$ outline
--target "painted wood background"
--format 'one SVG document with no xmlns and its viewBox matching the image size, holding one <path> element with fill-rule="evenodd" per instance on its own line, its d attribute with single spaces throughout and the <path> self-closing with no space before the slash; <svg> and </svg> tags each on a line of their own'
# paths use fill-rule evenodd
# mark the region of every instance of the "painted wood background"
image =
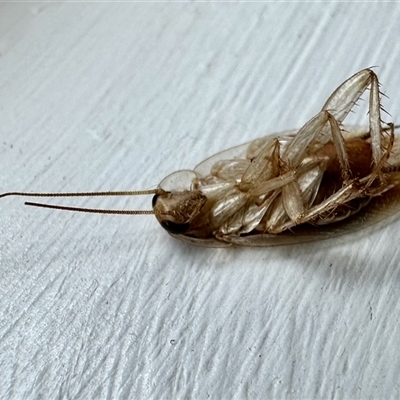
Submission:
<svg viewBox="0 0 400 400">
<path fill-rule="evenodd" d="M 5 198 L 0 204 L 0 398 L 147 399 L 372 398 L 399 398 L 400 357 L 400 221 L 330 241 L 287 247 L 256 249 L 204 249 L 185 245 L 166 234 L 152 216 L 110 216 L 78 214 L 25 207 L 21 198 Z M 0 3 L 0 191 L 80 191 L 154 188 L 168 173 L 191 168 L 211 154 L 264 135 L 301 126 L 318 111 L 332 91 L 344 80 L 362 68 L 374 66 L 387 96 L 382 103 L 395 122 L 400 122 L 400 8 L 397 2 L 217 3 L 190 2 L 170 3 L 26 3 Z M 65 199 L 58 204 L 116 208 L 149 209 L 152 198 Z M 349 118 L 354 123 L 366 122 L 366 111 L 363 107 Z"/>
</svg>

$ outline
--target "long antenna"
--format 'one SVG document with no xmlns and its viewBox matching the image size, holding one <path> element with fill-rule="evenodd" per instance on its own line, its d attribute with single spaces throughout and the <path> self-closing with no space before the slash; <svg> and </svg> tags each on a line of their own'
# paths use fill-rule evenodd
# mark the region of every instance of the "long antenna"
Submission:
<svg viewBox="0 0 400 400">
<path fill-rule="evenodd" d="M 154 210 L 117 210 L 97 209 L 85 208 L 77 207 L 63 206 L 48 204 L 39 203 L 31 202 L 25 202 L 24 204 L 28 206 L 32 206 L 37 207 L 53 209 L 71 211 L 78 212 L 93 213 L 104 214 L 137 215 L 141 215 L 154 214 Z"/>
<path fill-rule="evenodd" d="M 130 196 L 139 195 L 160 194 L 165 192 L 161 189 L 151 189 L 153 190 L 131 191 L 113 191 L 91 192 L 79 192 L 57 193 L 39 193 L 31 192 L 33 193 L 25 192 L 9 192 L 0 194 L 0 198 L 9 196 L 32 197 L 82 197 L 105 196 Z"/>
<path fill-rule="evenodd" d="M 135 191 L 114 191 L 92 192 L 77 192 L 57 193 L 31 192 L 33 193 L 25 192 L 9 192 L 0 194 L 0 199 L 8 196 L 29 197 L 83 197 L 106 196 L 133 196 L 138 195 L 161 194 L 165 193 L 165 191 L 159 188 L 158 189 Z M 25 205 L 37 207 L 69 211 L 80 212 L 104 214 L 136 215 L 143 215 L 154 214 L 154 210 L 121 210 L 99 209 L 76 207 L 30 202 L 25 202 Z"/>
</svg>

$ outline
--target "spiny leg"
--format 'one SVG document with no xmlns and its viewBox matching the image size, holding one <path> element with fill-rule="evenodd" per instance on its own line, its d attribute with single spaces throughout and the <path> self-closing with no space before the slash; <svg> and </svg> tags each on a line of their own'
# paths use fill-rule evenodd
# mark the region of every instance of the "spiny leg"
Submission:
<svg viewBox="0 0 400 400">
<path fill-rule="evenodd" d="M 369 121 L 373 162 L 374 168 L 368 181 L 366 186 L 369 187 L 377 176 L 381 182 L 384 181 L 381 171 L 388 159 L 394 143 L 394 124 L 388 124 L 390 130 L 382 129 L 382 122 L 380 113 L 381 109 L 378 77 L 371 71 L 371 85 L 369 107 Z"/>
<path fill-rule="evenodd" d="M 381 107 L 380 102 L 378 78 L 372 70 L 367 69 L 359 72 L 339 86 L 326 102 L 321 113 L 329 111 L 326 116 L 330 124 L 321 128 L 322 138 L 317 136 L 315 132 L 312 139 L 308 143 L 307 148 L 314 142 L 326 143 L 330 136 L 333 141 L 340 164 L 344 186 L 341 190 L 333 194 L 322 202 L 299 215 L 298 211 L 293 215 L 289 214 L 292 220 L 297 213 L 296 223 L 303 223 L 329 210 L 333 210 L 338 206 L 356 198 L 366 196 L 366 190 L 378 176 L 383 181 L 381 171 L 390 154 L 394 139 L 394 126 L 389 123 L 389 130 L 382 128 L 382 122 L 380 114 Z M 357 188 L 350 182 L 350 168 L 344 140 L 341 134 L 339 125 L 363 93 L 370 85 L 369 112 L 369 128 L 371 140 L 373 163 L 373 171 L 360 181 L 361 187 Z M 298 154 L 293 153 L 296 143 L 291 143 L 291 149 L 294 159 L 298 159 Z M 312 121 L 318 119 L 319 122 L 323 122 L 324 118 L 318 114 Z M 300 143 L 302 138 L 295 137 L 294 141 Z M 308 151 L 304 148 L 299 154 L 304 154 Z"/>
<path fill-rule="evenodd" d="M 331 95 L 327 100 L 321 110 L 326 110 L 330 111 L 340 125 L 342 123 L 357 101 L 364 92 L 370 83 L 372 75 L 376 76 L 372 70 L 368 69 L 364 69 L 356 73 L 341 84 Z"/>
<path fill-rule="evenodd" d="M 370 85 L 369 108 L 369 132 L 371 139 L 372 158 L 374 168 L 365 187 L 369 187 L 378 176 L 382 181 L 381 172 L 390 154 L 394 140 L 394 128 L 392 124 L 388 124 L 389 129 L 382 129 L 381 109 L 379 83 L 377 76 L 371 69 L 364 69 L 351 77 L 347 80 L 335 90 L 321 109 L 330 111 L 340 125 L 343 121 L 354 105 L 364 92 Z"/>
<path fill-rule="evenodd" d="M 393 140 L 391 140 L 387 151 L 382 156 L 372 173 L 361 179 L 344 183 L 343 187 L 323 201 L 303 213 L 296 222 L 299 224 L 311 221 L 314 219 L 330 213 L 334 212 L 336 208 L 348 203 L 352 200 L 371 197 L 378 196 L 391 188 L 393 186 L 387 184 L 383 177 L 381 177 L 381 171 L 385 164 L 389 156 L 391 147 L 393 146 Z M 381 184 L 378 186 L 370 187 L 371 185 L 377 177 L 382 180 Z M 390 132 L 389 137 L 394 139 L 394 124 L 389 124 Z"/>
<path fill-rule="evenodd" d="M 375 73 L 369 69 L 365 69 L 360 71 L 348 79 L 335 90 L 327 100 L 322 108 L 321 112 L 328 111 L 340 126 L 357 101 L 365 91 L 373 80 L 375 86 L 378 85 Z M 302 161 L 307 150 L 312 144 L 316 150 L 317 145 L 322 146 L 331 140 L 331 127 L 327 126 L 321 129 L 321 124 L 326 124 L 326 118 L 323 113 L 319 113 L 302 127 L 288 147 L 282 157 L 292 161 L 293 166 Z M 378 105 L 379 103 L 379 88 L 375 87 L 378 92 L 374 91 L 373 97 L 375 100 L 378 95 Z M 378 116 L 380 115 L 378 108 Z"/>
</svg>

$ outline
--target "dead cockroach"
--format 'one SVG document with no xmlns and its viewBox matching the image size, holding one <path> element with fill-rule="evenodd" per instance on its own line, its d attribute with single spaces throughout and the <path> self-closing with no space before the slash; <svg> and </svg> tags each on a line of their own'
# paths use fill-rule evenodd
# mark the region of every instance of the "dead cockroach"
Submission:
<svg viewBox="0 0 400 400">
<path fill-rule="evenodd" d="M 371 69 L 364 69 L 349 78 L 332 93 L 318 114 L 309 120 L 300 130 L 284 132 L 279 135 L 264 137 L 219 153 L 201 163 L 193 170 L 184 170 L 173 173 L 163 180 L 157 189 L 144 191 L 69 193 L 23 193 L 19 192 L 3 193 L 0 197 L 12 195 L 50 197 L 154 194 L 152 211 L 128 210 L 98 210 L 27 202 L 26 205 L 75 211 L 117 214 L 154 214 L 159 222 L 173 237 L 201 246 L 220 247 L 233 245 L 244 246 L 270 246 L 324 239 L 360 229 L 391 216 L 400 209 L 400 141 L 395 135 L 395 125 L 382 122 L 378 77 Z M 359 98 L 369 87 L 369 127 L 364 129 L 342 126 L 343 122 Z"/>
</svg>

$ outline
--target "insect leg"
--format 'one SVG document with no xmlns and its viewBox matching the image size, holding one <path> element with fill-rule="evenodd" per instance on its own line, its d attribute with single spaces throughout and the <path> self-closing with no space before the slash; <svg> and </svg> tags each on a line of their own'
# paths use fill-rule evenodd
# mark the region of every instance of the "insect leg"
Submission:
<svg viewBox="0 0 400 400">
<path fill-rule="evenodd" d="M 344 184 L 348 184 L 350 181 L 350 166 L 345 144 L 339 125 L 337 121 L 331 113 L 328 113 L 328 120 L 330 125 L 332 138 L 340 165 L 342 177 Z"/>
<path fill-rule="evenodd" d="M 340 125 L 343 122 L 347 115 L 364 92 L 373 78 L 377 80 L 375 73 L 370 69 L 365 69 L 358 72 L 349 78 L 338 87 L 331 95 L 321 109 L 330 111 Z"/>
<path fill-rule="evenodd" d="M 347 80 L 334 91 L 323 106 L 322 110 L 329 110 L 339 125 L 341 124 L 358 99 L 370 85 L 369 106 L 369 133 L 371 140 L 372 155 L 374 168 L 368 181 L 367 187 L 371 185 L 375 178 L 379 176 L 381 171 L 389 156 L 394 142 L 394 128 L 391 124 L 387 124 L 389 129 L 382 128 L 380 95 L 378 77 L 371 69 L 364 69 L 351 77 Z M 338 144 L 334 144 L 338 149 Z"/>
<path fill-rule="evenodd" d="M 374 168 L 366 185 L 368 188 L 377 176 L 382 183 L 384 180 L 381 171 L 388 159 L 394 143 L 394 124 L 388 124 L 389 130 L 382 128 L 382 122 L 380 113 L 381 109 L 379 90 L 379 84 L 377 76 L 373 73 L 371 75 L 371 86 L 369 104 L 369 122 L 372 153 Z"/>
<path fill-rule="evenodd" d="M 355 181 L 349 184 L 344 186 L 325 200 L 309 209 L 298 218 L 296 222 L 298 224 L 306 223 L 316 218 L 325 214 L 328 214 L 333 211 L 338 207 L 352 200 L 360 197 L 360 190 L 355 187 Z"/>
</svg>

